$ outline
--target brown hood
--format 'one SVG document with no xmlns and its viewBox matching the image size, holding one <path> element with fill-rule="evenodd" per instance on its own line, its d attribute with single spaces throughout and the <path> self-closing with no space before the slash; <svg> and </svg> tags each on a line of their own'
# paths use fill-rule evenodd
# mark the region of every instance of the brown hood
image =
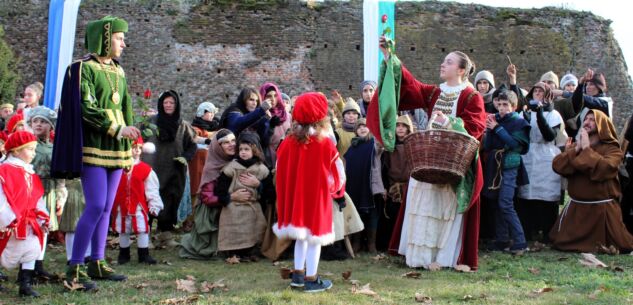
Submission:
<svg viewBox="0 0 633 305">
<path fill-rule="evenodd" d="M 533 99 L 533 93 L 535 88 L 537 87 L 541 88 L 544 92 L 544 96 L 543 98 L 545 103 L 551 103 L 553 100 L 553 94 L 549 86 L 543 82 L 538 82 L 532 87 L 526 97 L 527 101 L 529 101 Z"/>
<path fill-rule="evenodd" d="M 597 110 L 589 110 L 588 114 L 589 113 L 593 113 L 594 115 L 598 133 L 600 141 L 604 143 L 614 144 L 618 145 L 617 134 L 614 126 L 612 122 L 606 114 L 601 111 Z"/>
</svg>

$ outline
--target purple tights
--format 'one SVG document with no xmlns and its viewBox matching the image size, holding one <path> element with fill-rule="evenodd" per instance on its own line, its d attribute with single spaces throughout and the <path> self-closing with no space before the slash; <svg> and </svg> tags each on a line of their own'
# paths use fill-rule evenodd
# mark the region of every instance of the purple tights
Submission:
<svg viewBox="0 0 633 305">
<path fill-rule="evenodd" d="M 70 265 L 83 264 L 84 260 L 84 256 L 88 246 L 92 241 L 92 247 L 91 260 L 99 260 L 104 258 L 105 246 L 110 220 L 110 215 L 114 200 L 121 176 L 122 169 L 111 169 L 100 167 L 84 165 L 82 170 L 81 179 L 86 203 L 85 208 L 77 224 Z"/>
</svg>

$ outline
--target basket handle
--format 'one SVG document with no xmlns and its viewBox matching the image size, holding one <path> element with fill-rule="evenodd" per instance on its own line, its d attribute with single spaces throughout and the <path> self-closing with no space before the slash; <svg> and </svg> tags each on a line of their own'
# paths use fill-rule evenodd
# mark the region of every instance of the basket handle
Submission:
<svg viewBox="0 0 633 305">
<path fill-rule="evenodd" d="M 432 114 L 431 118 L 429 119 L 428 124 L 426 129 L 429 130 L 433 129 L 432 128 L 432 125 L 437 117 L 437 114 Z"/>
</svg>

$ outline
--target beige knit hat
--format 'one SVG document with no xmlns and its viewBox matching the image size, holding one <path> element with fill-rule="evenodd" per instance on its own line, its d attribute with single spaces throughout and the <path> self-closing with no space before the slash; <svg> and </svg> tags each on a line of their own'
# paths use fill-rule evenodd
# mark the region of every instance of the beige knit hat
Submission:
<svg viewBox="0 0 633 305">
<path fill-rule="evenodd" d="M 344 116 L 346 112 L 351 111 L 355 111 L 360 115 L 361 113 L 359 105 L 353 99 L 349 98 L 348 98 L 343 109 L 342 114 Z"/>
<path fill-rule="evenodd" d="M 552 81 L 555 85 L 557 88 L 559 84 L 559 79 L 557 75 L 552 71 L 549 71 L 547 72 L 541 76 L 540 81 L 541 82 Z"/>
<path fill-rule="evenodd" d="M 400 123 L 409 127 L 409 132 L 411 133 L 414 131 L 414 127 L 411 119 L 409 115 L 402 115 L 397 118 L 397 122 L 395 123 Z"/>
</svg>

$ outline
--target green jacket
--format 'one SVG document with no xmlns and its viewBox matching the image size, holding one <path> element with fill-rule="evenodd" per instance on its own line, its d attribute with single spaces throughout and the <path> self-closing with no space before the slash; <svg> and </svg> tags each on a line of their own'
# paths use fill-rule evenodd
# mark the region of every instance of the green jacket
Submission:
<svg viewBox="0 0 633 305">
<path fill-rule="evenodd" d="M 128 90 L 124 71 L 116 61 L 108 65 L 102 65 L 93 58 L 82 63 L 81 74 L 81 106 L 83 122 L 83 164 L 109 168 L 128 168 L 132 166 L 131 145 L 130 140 L 117 138 L 124 127 L 133 125 L 132 103 Z M 113 101 L 112 97 L 114 90 L 117 86 L 120 98 L 118 104 Z"/>
</svg>

